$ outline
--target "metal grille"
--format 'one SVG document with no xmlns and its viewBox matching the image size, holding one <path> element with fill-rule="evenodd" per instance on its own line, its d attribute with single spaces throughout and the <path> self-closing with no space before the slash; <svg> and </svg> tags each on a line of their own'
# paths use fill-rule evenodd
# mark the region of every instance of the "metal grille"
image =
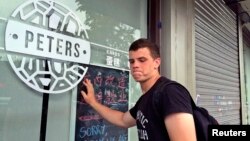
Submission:
<svg viewBox="0 0 250 141">
<path fill-rule="evenodd" d="M 220 124 L 240 124 L 240 109 L 239 66 L 238 44 L 237 33 L 237 22 L 236 15 L 224 4 L 223 0 L 195 0 L 195 53 L 196 75 L 196 87 L 197 99 L 198 105 L 204 107 L 214 116 L 217 118 Z"/>
</svg>

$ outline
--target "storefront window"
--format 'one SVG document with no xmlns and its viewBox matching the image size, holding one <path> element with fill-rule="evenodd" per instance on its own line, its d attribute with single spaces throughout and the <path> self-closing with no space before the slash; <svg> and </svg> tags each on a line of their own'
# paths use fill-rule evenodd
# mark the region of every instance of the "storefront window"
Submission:
<svg viewBox="0 0 250 141">
<path fill-rule="evenodd" d="M 121 141 L 128 140 L 134 141 L 137 140 L 137 131 L 133 128 L 126 130 L 115 127 L 104 120 L 92 109 L 86 105 L 80 95 L 80 91 L 82 87 L 82 78 L 89 78 L 95 84 L 96 96 L 100 102 L 112 108 L 124 111 L 132 107 L 141 94 L 139 85 L 134 81 L 129 72 L 128 55 L 128 49 L 131 42 L 141 37 L 146 37 L 147 31 L 147 1 L 143 0 L 107 0 L 103 1 L 97 0 L 27 0 L 10 0 L 6 1 L 0 1 L 0 92 L 0 140 L 5 141 L 28 140 L 52 141 L 57 140 L 63 141 L 98 140 L 117 140 Z"/>
</svg>

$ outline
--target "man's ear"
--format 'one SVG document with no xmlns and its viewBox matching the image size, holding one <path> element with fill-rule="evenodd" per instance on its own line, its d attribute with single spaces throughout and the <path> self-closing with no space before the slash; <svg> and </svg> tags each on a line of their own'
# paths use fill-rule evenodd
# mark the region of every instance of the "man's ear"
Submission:
<svg viewBox="0 0 250 141">
<path fill-rule="evenodd" d="M 159 68 L 159 67 L 161 63 L 161 59 L 159 57 L 155 59 L 155 67 L 158 68 Z"/>
</svg>

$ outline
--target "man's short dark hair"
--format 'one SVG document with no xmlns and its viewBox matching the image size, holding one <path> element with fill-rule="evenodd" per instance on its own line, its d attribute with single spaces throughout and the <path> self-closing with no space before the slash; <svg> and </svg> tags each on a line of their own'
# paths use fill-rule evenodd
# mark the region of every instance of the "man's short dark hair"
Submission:
<svg viewBox="0 0 250 141">
<path fill-rule="evenodd" d="M 159 47 L 154 43 L 148 39 L 144 38 L 140 38 L 140 39 L 134 41 L 130 46 L 129 51 L 135 51 L 141 48 L 148 48 L 150 50 L 151 54 L 151 55 L 155 60 L 155 58 L 159 58 L 160 56 Z"/>
</svg>

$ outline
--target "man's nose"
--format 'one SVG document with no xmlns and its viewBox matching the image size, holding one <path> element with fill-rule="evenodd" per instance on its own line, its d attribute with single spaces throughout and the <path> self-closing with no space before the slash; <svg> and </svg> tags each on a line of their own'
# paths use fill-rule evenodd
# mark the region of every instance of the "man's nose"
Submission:
<svg viewBox="0 0 250 141">
<path fill-rule="evenodd" d="M 139 65 L 138 61 L 134 61 L 131 65 L 132 68 L 135 68 L 139 66 Z"/>
</svg>

